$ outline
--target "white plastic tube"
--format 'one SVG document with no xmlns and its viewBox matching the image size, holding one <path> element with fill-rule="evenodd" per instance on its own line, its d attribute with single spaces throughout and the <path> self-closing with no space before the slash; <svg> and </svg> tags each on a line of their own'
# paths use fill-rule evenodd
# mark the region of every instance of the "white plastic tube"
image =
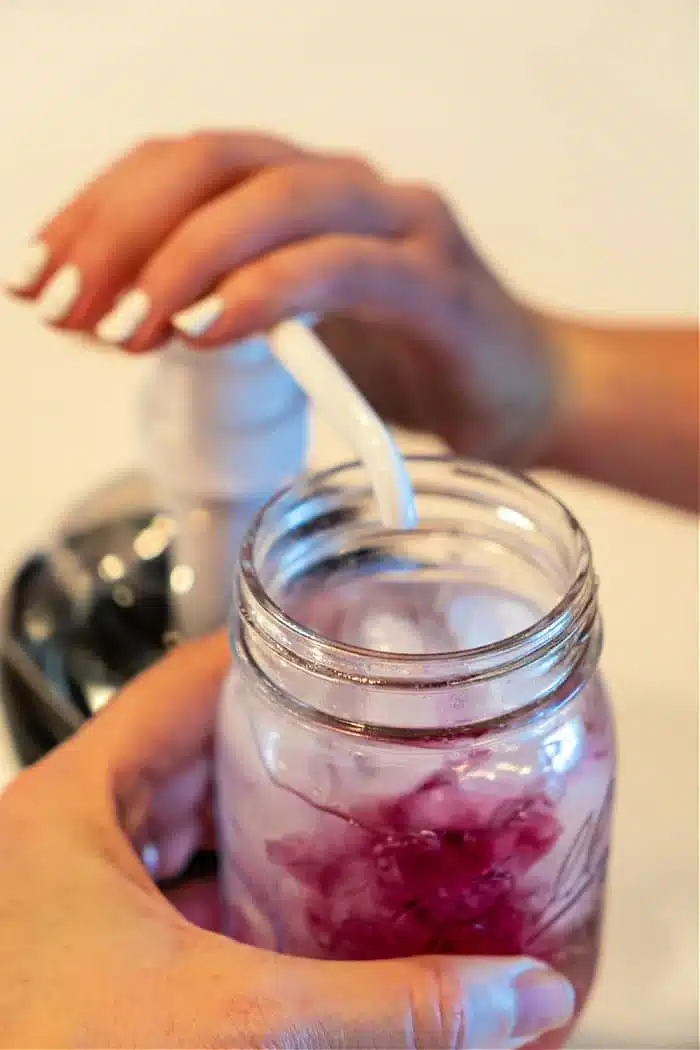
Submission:
<svg viewBox="0 0 700 1050">
<path fill-rule="evenodd" d="M 388 529 L 410 529 L 416 526 L 415 494 L 404 461 L 389 431 L 361 393 L 353 384 L 315 332 L 302 320 L 293 320 L 279 324 L 269 335 L 271 350 L 305 392 L 316 410 L 326 416 L 331 424 L 354 449 L 369 474 L 384 527 Z"/>
</svg>

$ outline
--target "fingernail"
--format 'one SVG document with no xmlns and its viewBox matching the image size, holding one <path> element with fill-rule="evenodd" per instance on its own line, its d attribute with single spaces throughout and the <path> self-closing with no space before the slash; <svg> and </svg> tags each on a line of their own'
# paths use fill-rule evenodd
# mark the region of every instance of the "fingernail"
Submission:
<svg viewBox="0 0 700 1050">
<path fill-rule="evenodd" d="M 136 332 L 148 315 L 151 308 L 151 300 L 147 293 L 140 289 L 133 289 L 122 297 L 111 311 L 103 317 L 96 327 L 95 333 L 100 340 L 112 344 L 118 344 L 128 341 Z"/>
<path fill-rule="evenodd" d="M 530 1043 L 543 1033 L 558 1029 L 571 1020 L 576 1002 L 573 989 L 567 980 L 534 959 L 520 957 L 508 959 L 493 957 L 469 961 L 470 979 L 464 1005 L 464 1025 L 470 1039 L 469 1045 L 487 1050 L 516 1050 Z"/>
<path fill-rule="evenodd" d="M 16 265 L 5 282 L 6 286 L 12 291 L 23 291 L 35 285 L 44 272 L 50 260 L 50 249 L 44 241 L 36 240 L 27 245 L 21 259 Z"/>
<path fill-rule="evenodd" d="M 82 278 L 79 268 L 73 264 L 67 264 L 59 269 L 49 282 L 36 303 L 36 308 L 39 315 L 44 321 L 51 322 L 61 321 L 69 314 L 80 294 L 82 286 Z"/>
<path fill-rule="evenodd" d="M 172 325 L 181 332 L 189 336 L 197 337 L 204 334 L 222 314 L 224 309 L 224 301 L 219 295 L 211 295 L 172 316 Z"/>
<path fill-rule="evenodd" d="M 158 847 L 153 843 L 147 843 L 143 848 L 141 852 L 141 858 L 144 865 L 154 879 L 156 878 L 160 864 L 160 857 Z"/>
<path fill-rule="evenodd" d="M 572 986 L 564 977 L 545 967 L 533 967 L 520 974 L 513 983 L 516 999 L 516 1018 L 512 1033 L 515 1047 L 530 1042 L 541 1035 L 561 1028 L 571 1021 L 575 1008 L 575 994 Z"/>
</svg>

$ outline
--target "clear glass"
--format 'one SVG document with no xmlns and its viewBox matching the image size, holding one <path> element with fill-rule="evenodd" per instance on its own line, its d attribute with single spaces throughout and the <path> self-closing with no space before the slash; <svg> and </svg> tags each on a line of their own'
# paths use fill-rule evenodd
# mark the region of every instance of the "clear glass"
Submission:
<svg viewBox="0 0 700 1050">
<path fill-rule="evenodd" d="M 409 460 L 420 516 L 415 532 L 388 532 L 379 525 L 365 473 L 353 464 L 299 483 L 278 496 L 258 515 L 242 549 L 234 621 L 235 666 L 222 698 L 218 731 L 218 790 L 225 932 L 244 942 L 295 955 L 348 960 L 435 953 L 535 955 L 566 973 L 576 988 L 580 1013 L 591 987 L 598 956 L 614 781 L 614 731 L 606 693 L 597 670 L 602 638 L 595 579 L 587 537 L 563 505 L 531 481 L 499 470 L 442 456 Z"/>
</svg>

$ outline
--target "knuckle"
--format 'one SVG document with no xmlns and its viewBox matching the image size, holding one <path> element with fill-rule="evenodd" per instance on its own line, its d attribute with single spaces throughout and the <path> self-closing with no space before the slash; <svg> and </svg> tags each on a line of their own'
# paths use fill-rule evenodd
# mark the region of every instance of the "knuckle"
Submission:
<svg viewBox="0 0 700 1050">
<path fill-rule="evenodd" d="M 414 183 L 409 185 L 407 189 L 419 209 L 427 216 L 442 221 L 452 221 L 451 213 L 443 197 L 435 187 L 428 183 Z"/>
<path fill-rule="evenodd" d="M 227 136 L 223 133 L 207 129 L 192 132 L 180 139 L 180 146 L 185 153 L 194 158 L 196 163 L 206 169 L 217 169 L 226 165 L 230 147 Z"/>
<path fill-rule="evenodd" d="M 80 268 L 86 285 L 96 281 L 101 285 L 108 281 L 110 264 L 114 267 L 128 240 L 128 232 L 133 222 L 133 209 L 127 201 L 109 198 L 95 202 L 85 228 L 75 242 L 71 256 Z"/>
<path fill-rule="evenodd" d="M 286 210 L 304 212 L 308 211 L 319 197 L 319 181 L 314 166 L 301 163 L 292 163 L 270 171 L 269 176 L 268 190 L 272 199 Z"/>
<path fill-rule="evenodd" d="M 415 183 L 404 187 L 404 192 L 411 203 L 421 223 L 438 234 L 444 240 L 453 241 L 457 225 L 451 209 L 445 199 L 437 189 L 430 184 L 422 183 Z"/>
<path fill-rule="evenodd" d="M 109 193 L 101 195 L 93 201 L 89 222 L 80 246 L 81 254 L 93 254 L 90 250 L 94 245 L 107 244 L 111 247 L 120 240 L 123 234 L 124 220 L 124 204 Z"/>
<path fill-rule="evenodd" d="M 187 219 L 153 255 L 148 265 L 148 272 L 152 273 L 163 268 L 168 268 L 173 260 L 177 260 L 180 267 L 192 264 L 194 260 L 200 261 L 200 256 L 207 250 L 203 243 L 203 235 L 196 215 Z"/>
<path fill-rule="evenodd" d="M 367 261 L 366 254 L 360 246 L 348 243 L 341 238 L 328 238 L 328 256 L 324 285 L 330 297 L 334 300 L 350 304 L 360 298 L 367 273 Z"/>
<path fill-rule="evenodd" d="M 422 972 L 422 987 L 413 1001 L 423 1004 L 423 1019 L 428 1019 L 435 1029 L 425 1034 L 432 1040 L 429 1044 L 448 1050 L 463 1050 L 470 1045 L 463 986 L 459 976 L 457 965 L 448 959 L 437 957 L 430 957 L 425 960 L 425 966 Z M 421 1023 L 420 1013 L 417 1022 Z"/>
<path fill-rule="evenodd" d="M 361 159 L 339 160 L 335 158 L 322 158 L 317 160 L 297 160 L 270 169 L 265 176 L 265 189 L 271 203 L 279 210 L 298 217 L 325 216 L 330 229 L 339 221 L 347 221 L 349 215 L 366 225 L 370 217 L 386 213 L 387 201 L 376 189 L 380 184 L 370 167 Z"/>
<path fill-rule="evenodd" d="M 361 181 L 375 181 L 380 177 L 377 168 L 364 156 L 353 154 L 341 154 L 329 159 L 327 163 L 336 167 L 341 171 L 352 177 Z"/>
<path fill-rule="evenodd" d="M 289 280 L 291 275 L 290 267 L 285 258 L 275 253 L 260 258 L 255 267 L 256 283 L 269 294 L 277 294 Z"/>
<path fill-rule="evenodd" d="M 307 157 L 307 152 L 300 146 L 279 137 L 254 132 L 207 129 L 201 129 L 190 133 L 179 140 L 181 148 L 185 151 L 187 156 L 196 158 L 195 163 L 216 170 L 248 169 L 253 170 L 269 168 L 292 163 L 299 163 Z"/>
<path fill-rule="evenodd" d="M 170 145 L 172 140 L 165 136 L 150 136 L 142 140 L 131 150 L 131 155 L 140 160 L 147 160 L 161 153 L 163 149 Z"/>
<path fill-rule="evenodd" d="M 321 251 L 319 257 L 312 263 L 301 265 L 286 252 L 275 253 L 260 259 L 255 268 L 256 282 L 266 296 L 284 298 L 293 289 L 299 290 L 302 286 L 312 291 L 316 300 L 326 306 L 330 304 L 352 304 L 361 298 L 367 259 L 361 249 L 349 245 L 344 237 L 326 236 L 319 244 Z"/>
</svg>

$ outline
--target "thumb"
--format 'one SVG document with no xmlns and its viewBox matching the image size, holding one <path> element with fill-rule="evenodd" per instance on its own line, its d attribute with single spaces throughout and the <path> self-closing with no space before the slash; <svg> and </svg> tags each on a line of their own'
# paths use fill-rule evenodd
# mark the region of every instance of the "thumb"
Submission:
<svg viewBox="0 0 700 1050">
<path fill-rule="evenodd" d="M 567 1028 L 573 1017 L 576 1002 L 573 988 L 566 979 L 540 963 L 526 958 L 487 958 L 429 957 L 377 962 L 331 962 L 294 958 L 247 947 L 211 934 L 201 934 L 199 959 L 189 957 L 186 990 L 178 1004 L 186 1009 L 195 1007 L 199 1020 L 206 1018 L 208 1045 L 234 1045 L 283 1047 L 287 1050 L 363 1048 L 453 1050 L 514 1050 L 548 1033 Z M 562 1046 L 565 1031 L 546 1045 Z"/>
<path fill-rule="evenodd" d="M 575 1008 L 575 993 L 567 979 L 537 961 L 526 958 L 464 958 L 437 956 L 377 963 L 315 964 L 314 974 L 310 974 L 317 1004 L 324 1003 L 324 1017 L 319 1020 L 318 1035 L 311 1026 L 309 1032 L 317 1042 L 298 1044 L 322 1047 L 445 1048 L 452 1050 L 511 1050 L 529 1044 L 544 1034 L 569 1027 Z M 561 1039 L 550 1045 L 563 1045 L 564 1031 Z"/>
</svg>

